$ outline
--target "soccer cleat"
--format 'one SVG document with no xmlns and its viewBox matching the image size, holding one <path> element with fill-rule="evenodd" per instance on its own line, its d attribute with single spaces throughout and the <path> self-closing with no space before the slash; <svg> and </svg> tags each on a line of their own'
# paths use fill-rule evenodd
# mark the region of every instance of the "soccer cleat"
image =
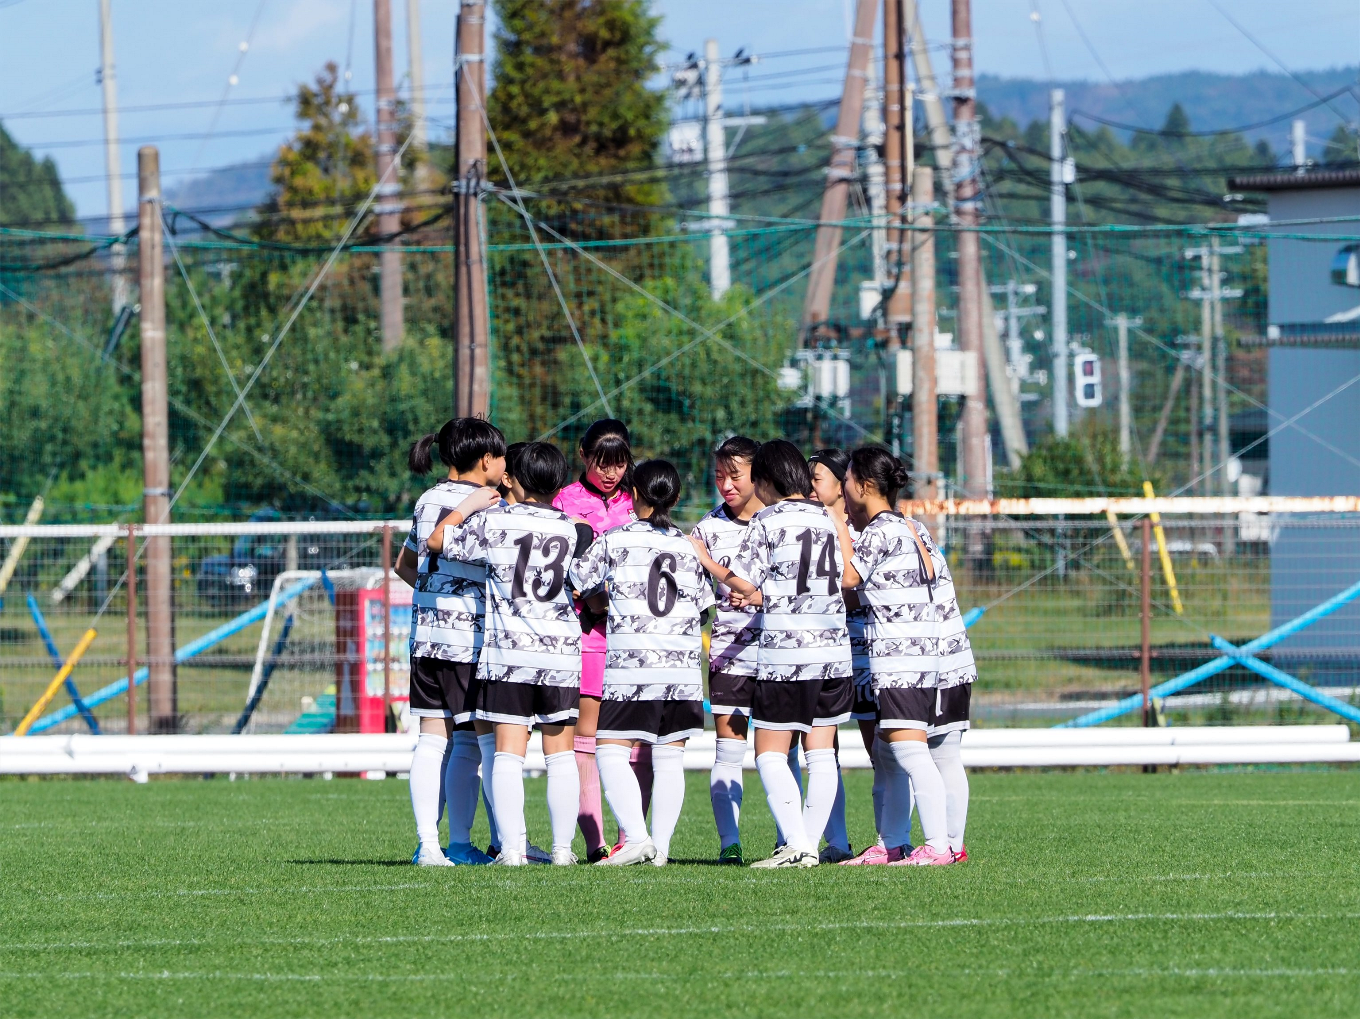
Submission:
<svg viewBox="0 0 1360 1019">
<path fill-rule="evenodd" d="M 530 863 L 541 864 L 551 864 L 553 860 L 552 854 L 531 843 L 527 847 L 525 855 L 525 859 Z"/>
<path fill-rule="evenodd" d="M 619 851 L 624 846 L 626 841 L 624 835 L 620 833 L 618 842 L 614 846 L 610 847 L 610 855 Z"/>
<path fill-rule="evenodd" d="M 840 862 L 843 866 L 880 865 L 896 862 L 905 858 L 912 851 L 910 846 L 887 848 L 877 844 L 869 847 L 857 856 Z"/>
<path fill-rule="evenodd" d="M 587 853 L 587 864 L 595 864 L 609 857 L 612 852 L 612 848 L 608 846 L 601 846 Z"/>
<path fill-rule="evenodd" d="M 965 845 L 961 845 L 959 850 L 954 853 L 954 863 L 962 863 L 968 861 L 968 856 Z"/>
<path fill-rule="evenodd" d="M 420 844 L 412 857 L 412 864 L 418 866 L 434 867 L 441 866 L 455 866 L 454 862 L 446 858 L 441 849 L 436 845 Z"/>
<path fill-rule="evenodd" d="M 501 853 L 493 860 L 493 865 L 504 866 L 524 866 L 529 862 L 526 857 L 503 849 Z"/>
<path fill-rule="evenodd" d="M 551 861 L 552 865 L 559 866 L 576 865 L 579 861 L 576 855 L 568 848 L 563 848 L 554 848 L 552 852 Z"/>
<path fill-rule="evenodd" d="M 927 844 L 916 848 L 910 855 L 903 859 L 894 862 L 889 865 L 900 866 L 940 866 L 949 865 L 954 862 L 954 855 L 947 849 L 942 851 L 934 849 Z"/>
<path fill-rule="evenodd" d="M 653 860 L 658 855 L 651 838 L 647 838 L 640 842 L 632 843 L 625 843 L 620 847 L 616 847 L 609 856 L 599 861 L 596 865 L 603 866 L 625 866 L 643 863 Z"/>
<path fill-rule="evenodd" d="M 829 844 L 819 853 L 819 864 L 838 864 L 852 859 L 854 854 L 850 849 L 843 849 L 834 845 Z"/>
<path fill-rule="evenodd" d="M 466 865 L 486 865 L 493 862 L 493 857 L 483 852 L 471 843 L 451 843 L 444 851 L 444 855 L 451 863 Z"/>
<path fill-rule="evenodd" d="M 810 868 L 818 866 L 818 856 L 814 853 L 786 845 L 779 848 L 770 858 L 754 862 L 750 866 L 754 868 L 765 869 L 788 868 Z"/>
<path fill-rule="evenodd" d="M 660 867 L 666 866 L 668 862 L 668 855 L 657 850 L 656 854 L 650 861 L 653 866 Z"/>
<path fill-rule="evenodd" d="M 722 848 L 717 862 L 722 865 L 742 865 L 744 862 L 741 843 L 737 842 Z"/>
</svg>

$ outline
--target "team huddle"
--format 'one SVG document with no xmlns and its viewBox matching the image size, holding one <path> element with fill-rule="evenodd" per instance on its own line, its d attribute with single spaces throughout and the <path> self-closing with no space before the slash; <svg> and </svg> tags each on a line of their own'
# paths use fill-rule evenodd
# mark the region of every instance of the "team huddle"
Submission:
<svg viewBox="0 0 1360 1019">
<path fill-rule="evenodd" d="M 578 863 L 571 844 L 579 827 L 590 864 L 666 864 L 684 801 L 683 747 L 704 730 L 704 662 L 718 747 L 709 785 L 722 863 L 745 863 L 739 827 L 748 736 L 779 839 L 772 855 L 750 865 L 763 868 L 841 865 L 945 865 L 963 861 L 968 786 L 959 751 L 976 670 L 946 560 L 925 527 L 895 510 L 908 476 L 901 462 L 880 446 L 821 450 L 807 460 L 791 442 L 729 437 L 714 452 L 714 479 L 721 502 L 686 535 L 670 519 L 682 493 L 679 472 L 664 459 L 634 463 L 626 426 L 613 418 L 594 422 L 580 442 L 584 472 L 570 485 L 567 458 L 548 442 L 506 444 L 500 431 L 482 419 L 461 417 L 415 443 L 409 465 L 419 474 L 431 470 L 435 448 L 449 475 L 420 496 L 397 571 L 413 588 L 410 709 L 421 725 L 409 779 L 418 840 L 415 865 Z M 856 718 L 874 767 L 873 802 L 878 841 L 855 856 L 848 841 L 836 732 Z M 546 767 L 551 850 L 528 842 L 523 777 L 530 732 L 540 730 Z M 470 841 L 479 793 L 485 804 L 492 843 L 484 853 Z M 618 839 L 606 840 L 601 791 L 617 823 Z M 910 843 L 913 807 L 920 818 L 923 845 Z M 441 848 L 438 827 L 447 805 L 449 845 Z M 804 794 L 798 744 L 808 767 Z"/>
</svg>

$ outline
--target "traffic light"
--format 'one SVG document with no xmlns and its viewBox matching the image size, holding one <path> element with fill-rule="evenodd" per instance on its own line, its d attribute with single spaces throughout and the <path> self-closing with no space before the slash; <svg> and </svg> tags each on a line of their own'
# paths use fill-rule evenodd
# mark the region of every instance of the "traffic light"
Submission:
<svg viewBox="0 0 1360 1019">
<path fill-rule="evenodd" d="M 1076 354 L 1073 363 L 1076 386 L 1076 402 L 1079 407 L 1092 408 L 1101 406 L 1102 400 L 1100 357 L 1091 353 Z"/>
</svg>

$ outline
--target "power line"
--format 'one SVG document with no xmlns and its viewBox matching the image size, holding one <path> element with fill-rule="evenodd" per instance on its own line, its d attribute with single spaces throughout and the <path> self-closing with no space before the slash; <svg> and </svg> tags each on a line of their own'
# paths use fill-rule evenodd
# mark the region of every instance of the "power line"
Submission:
<svg viewBox="0 0 1360 1019">
<path fill-rule="evenodd" d="M 1214 137 L 1225 134 L 1242 134 L 1294 118 L 1343 95 L 1354 91 L 1352 86 L 1346 85 L 1299 108 L 1250 124 L 1205 131 L 1177 131 L 1131 124 L 1102 117 L 1096 114 L 1078 110 L 1072 110 L 1072 117 L 1081 117 L 1105 125 L 1125 130 L 1168 137 L 1189 138 Z"/>
</svg>

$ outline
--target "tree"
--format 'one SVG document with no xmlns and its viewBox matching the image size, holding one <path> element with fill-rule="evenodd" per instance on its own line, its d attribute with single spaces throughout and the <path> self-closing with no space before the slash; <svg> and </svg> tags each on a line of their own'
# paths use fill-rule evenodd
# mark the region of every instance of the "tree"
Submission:
<svg viewBox="0 0 1360 1019">
<path fill-rule="evenodd" d="M 666 97 L 645 84 L 657 69 L 659 17 L 652 14 L 647 0 L 495 0 L 498 28 L 495 37 L 495 84 L 488 98 L 488 116 L 517 184 L 532 185 L 547 181 L 621 174 L 654 168 L 667 123 Z M 590 187 L 593 196 L 628 204 L 657 204 L 665 199 L 664 185 L 647 179 L 624 179 Z M 488 176 L 504 182 L 504 174 L 493 154 Z"/>
<path fill-rule="evenodd" d="M 1352 128 L 1347 125 L 1338 125 L 1329 140 L 1324 151 L 1322 161 L 1326 166 L 1353 166 L 1360 157 L 1360 139 Z"/>
<path fill-rule="evenodd" d="M 72 224 L 74 220 L 74 206 L 64 192 L 56 166 L 49 156 L 39 161 L 13 139 L 0 124 L 0 226 L 27 226 L 40 229 Z"/>
</svg>

